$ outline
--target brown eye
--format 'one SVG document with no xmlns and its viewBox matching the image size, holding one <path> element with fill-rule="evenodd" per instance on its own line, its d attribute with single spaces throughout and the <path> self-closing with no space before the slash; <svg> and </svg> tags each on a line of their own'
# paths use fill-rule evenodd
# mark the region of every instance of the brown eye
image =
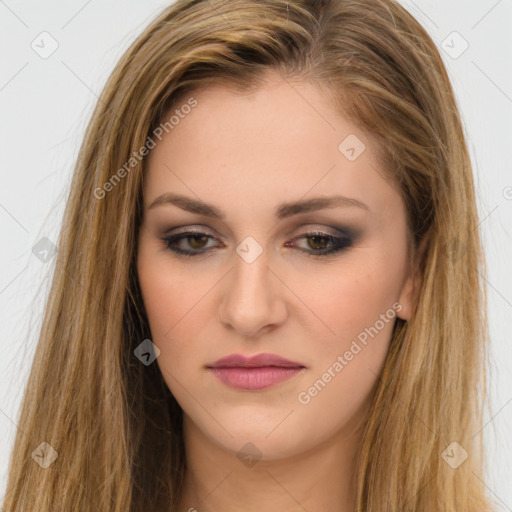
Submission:
<svg viewBox="0 0 512 512">
<path fill-rule="evenodd" d="M 299 247 L 305 253 L 312 257 L 333 255 L 352 246 L 354 239 L 353 237 L 340 231 L 340 235 L 333 235 L 326 233 L 318 232 L 306 233 L 302 236 L 298 238 L 291 244 L 287 244 L 288 247 L 290 245 Z M 301 240 L 306 240 L 307 247 L 302 247 L 295 242 Z"/>
<path fill-rule="evenodd" d="M 186 239 L 189 243 L 191 247 L 196 249 L 200 249 L 204 248 L 205 243 L 208 241 L 208 236 L 203 234 L 195 234 L 191 236 L 187 236 Z"/>
<path fill-rule="evenodd" d="M 209 239 L 215 240 L 213 236 L 200 232 L 186 232 L 178 234 L 163 238 L 162 240 L 165 241 L 168 249 L 178 254 L 185 256 L 198 256 L 207 252 L 210 249 L 206 247 Z"/>
<path fill-rule="evenodd" d="M 350 247 L 354 241 L 353 237 L 340 231 L 340 235 L 333 235 L 321 232 L 315 232 L 307 233 L 295 240 L 301 240 L 305 239 L 307 247 L 302 247 L 295 243 L 286 243 L 286 247 L 298 247 L 300 251 L 312 257 L 333 255 Z M 207 247 L 207 244 L 210 239 L 215 240 L 214 236 L 201 232 L 189 231 L 166 237 L 162 239 L 166 244 L 168 249 L 180 255 L 189 257 L 196 256 L 200 256 L 209 252 L 215 246 Z"/>
<path fill-rule="evenodd" d="M 321 250 L 326 249 L 327 246 L 329 242 L 328 238 L 331 238 L 326 236 L 312 235 L 314 236 L 310 236 L 306 237 L 309 241 L 314 241 L 311 243 L 307 242 L 309 246 L 313 249 L 317 250 Z"/>
</svg>

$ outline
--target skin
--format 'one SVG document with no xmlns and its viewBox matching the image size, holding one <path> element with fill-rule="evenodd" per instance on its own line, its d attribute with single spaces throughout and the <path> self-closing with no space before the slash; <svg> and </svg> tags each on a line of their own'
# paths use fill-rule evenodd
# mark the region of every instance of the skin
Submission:
<svg viewBox="0 0 512 512">
<path fill-rule="evenodd" d="M 199 104 L 150 151 L 144 182 L 144 212 L 138 247 L 138 274 L 154 344 L 161 350 L 156 361 L 167 384 L 183 410 L 188 469 L 179 510 L 222 511 L 349 511 L 354 510 L 356 449 L 360 440 L 360 426 L 386 357 L 395 318 L 387 323 L 307 404 L 299 403 L 298 394 L 308 390 L 351 346 L 352 342 L 397 302 L 401 307 L 397 317 L 410 319 L 413 280 L 408 263 L 406 211 L 399 193 L 384 176 L 369 138 L 334 109 L 327 95 L 315 83 L 291 81 L 269 72 L 265 85 L 248 96 L 219 85 L 201 89 L 192 95 Z M 262 391 L 243 391 L 226 386 L 205 367 L 228 354 L 256 355 L 263 352 L 276 354 L 301 363 L 306 369 L 292 378 Z M 273 212 L 280 203 L 337 193 L 361 201 L 369 207 L 339 206 L 277 220 Z M 157 197 L 170 191 L 212 204 L 225 213 L 224 220 L 186 211 L 170 203 L 148 208 Z M 314 230 L 336 235 L 331 226 L 350 229 L 358 234 L 350 247 L 328 256 L 308 255 L 334 246 L 325 239 L 316 240 L 307 234 Z M 181 240 L 178 247 L 191 251 L 209 250 L 206 254 L 188 258 L 171 251 L 163 237 L 190 228 L 199 230 L 214 238 Z M 366 149 L 352 162 L 337 147 L 351 133 L 366 143 Z M 263 252 L 249 264 L 235 250 L 248 235 L 255 239 Z M 260 451 L 249 467 L 236 455 L 248 441 Z"/>
</svg>

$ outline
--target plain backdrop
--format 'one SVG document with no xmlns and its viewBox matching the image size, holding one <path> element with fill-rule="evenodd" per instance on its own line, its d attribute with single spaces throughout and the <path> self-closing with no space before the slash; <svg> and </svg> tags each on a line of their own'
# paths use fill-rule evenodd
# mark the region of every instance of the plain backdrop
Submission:
<svg viewBox="0 0 512 512">
<path fill-rule="evenodd" d="M 0 365 L 0 503 L 5 491 L 9 456 L 17 429 L 24 429 L 17 421 L 18 409 L 31 365 L 41 321 L 41 313 L 54 261 L 51 252 L 41 259 L 33 251 L 42 238 L 56 241 L 73 166 L 86 125 L 101 89 L 117 61 L 129 45 L 168 2 L 161 0 L 113 0 L 101 3 L 97 0 L 26 2 L 19 0 L 0 0 L 0 103 L 1 113 L 0 134 L 1 154 L 0 203 L 1 249 L 0 262 L 0 310 L 1 314 Z M 485 485 L 498 510 L 512 511 L 512 346 L 509 323 L 512 318 L 512 152 L 511 147 L 512 89 L 511 56 L 512 0 L 434 0 L 422 1 L 400 0 L 427 30 L 440 50 L 455 89 L 474 166 L 480 223 L 487 256 L 488 310 L 492 343 L 489 370 L 491 399 L 484 426 L 488 469 Z"/>
</svg>

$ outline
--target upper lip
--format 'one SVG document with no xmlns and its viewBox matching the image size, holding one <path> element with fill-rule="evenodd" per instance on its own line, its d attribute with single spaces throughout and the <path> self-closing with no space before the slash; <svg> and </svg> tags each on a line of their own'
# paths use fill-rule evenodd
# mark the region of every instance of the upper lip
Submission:
<svg viewBox="0 0 512 512">
<path fill-rule="evenodd" d="M 210 368 L 256 367 L 266 367 L 271 366 L 293 368 L 301 368 L 305 366 L 301 364 L 274 354 L 262 353 L 254 356 L 247 357 L 240 354 L 232 354 L 218 360 L 214 363 L 207 366 Z"/>
</svg>

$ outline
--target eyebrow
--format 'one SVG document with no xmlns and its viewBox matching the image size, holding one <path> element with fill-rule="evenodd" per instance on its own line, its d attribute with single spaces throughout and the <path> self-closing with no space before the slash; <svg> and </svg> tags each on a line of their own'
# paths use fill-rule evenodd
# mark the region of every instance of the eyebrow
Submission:
<svg viewBox="0 0 512 512">
<path fill-rule="evenodd" d="M 344 207 L 358 207 L 371 212 L 370 208 L 364 203 L 358 200 L 339 195 L 331 196 L 316 197 L 309 199 L 283 203 L 274 209 L 274 214 L 278 219 L 282 219 L 303 213 L 307 213 L 327 208 Z M 189 212 L 222 220 L 225 219 L 225 215 L 221 210 L 214 206 L 199 200 L 182 195 L 173 193 L 166 193 L 154 199 L 148 208 L 148 210 L 159 206 L 171 204 Z"/>
</svg>

